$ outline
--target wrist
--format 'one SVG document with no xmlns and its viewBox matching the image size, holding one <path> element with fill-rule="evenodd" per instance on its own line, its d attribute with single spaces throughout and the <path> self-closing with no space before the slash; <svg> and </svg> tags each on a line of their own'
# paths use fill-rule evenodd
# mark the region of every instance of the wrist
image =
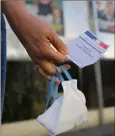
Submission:
<svg viewBox="0 0 115 136">
<path fill-rule="evenodd" d="M 1 7 L 2 12 L 5 14 L 13 14 L 14 12 L 23 11 L 25 10 L 25 2 L 22 0 L 5 0 L 1 2 L 2 6 Z"/>
</svg>

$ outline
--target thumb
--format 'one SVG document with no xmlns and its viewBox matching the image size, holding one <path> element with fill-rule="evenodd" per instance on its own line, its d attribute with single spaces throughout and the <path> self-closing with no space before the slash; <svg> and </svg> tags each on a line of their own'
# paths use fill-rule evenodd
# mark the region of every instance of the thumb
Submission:
<svg viewBox="0 0 115 136">
<path fill-rule="evenodd" d="M 67 48 L 63 42 L 54 31 L 51 36 L 51 42 L 50 40 L 51 43 L 57 50 L 58 51 L 64 55 L 66 55 L 70 52 L 67 50 Z"/>
</svg>

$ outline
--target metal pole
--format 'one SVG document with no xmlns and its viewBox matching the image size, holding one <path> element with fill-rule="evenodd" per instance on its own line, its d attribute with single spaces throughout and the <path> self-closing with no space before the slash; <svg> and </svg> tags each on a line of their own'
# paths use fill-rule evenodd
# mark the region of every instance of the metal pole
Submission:
<svg viewBox="0 0 115 136">
<path fill-rule="evenodd" d="M 83 74 L 82 69 L 79 68 L 78 71 L 80 84 L 80 90 L 83 91 Z"/>
<path fill-rule="evenodd" d="M 94 65 L 95 77 L 96 81 L 96 85 L 97 89 L 96 87 L 97 91 L 98 101 L 99 111 L 99 115 L 100 125 L 103 125 L 104 123 L 103 109 L 104 107 L 103 98 L 103 94 L 102 81 L 101 72 L 100 61 L 99 61 Z"/>
<path fill-rule="evenodd" d="M 103 110 L 104 106 L 103 95 L 103 89 L 102 84 L 101 69 L 100 62 L 99 60 L 96 64 L 95 62 L 94 68 L 95 74 L 96 84 L 98 99 L 99 113 L 99 120 L 100 118 L 99 122 L 100 120 L 100 125 L 103 125 L 104 123 L 104 119 Z M 93 32 L 97 34 L 97 28 L 98 30 L 97 26 L 98 28 L 97 23 L 95 17 L 97 17 L 97 12 L 96 7 L 97 9 L 96 5 L 96 1 L 92 0 L 91 0 L 93 9 L 92 10 L 93 10 L 92 19 L 93 21 L 94 19 L 93 27 L 91 28 Z M 90 12 L 91 15 L 91 10 Z"/>
</svg>

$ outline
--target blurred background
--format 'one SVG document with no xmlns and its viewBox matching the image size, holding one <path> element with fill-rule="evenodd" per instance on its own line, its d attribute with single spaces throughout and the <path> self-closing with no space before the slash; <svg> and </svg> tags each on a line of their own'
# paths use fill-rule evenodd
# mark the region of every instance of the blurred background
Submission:
<svg viewBox="0 0 115 136">
<path fill-rule="evenodd" d="M 114 127 L 115 119 L 114 121 L 115 89 L 115 58 L 114 49 L 115 51 L 114 42 L 115 25 L 114 23 L 115 19 L 115 15 L 114 0 L 98 1 L 86 0 L 88 1 L 70 0 L 25 0 L 26 6 L 29 12 L 35 16 L 45 20 L 55 29 L 57 33 L 63 41 L 67 44 L 74 38 L 78 36 L 87 30 L 91 30 L 93 32 L 105 43 L 110 45 L 110 47 L 100 60 L 100 61 L 93 65 L 80 69 L 76 65 L 70 62 L 71 68 L 69 71 L 72 77 L 78 80 L 78 87 L 85 95 L 87 103 L 87 107 L 89 111 L 89 122 L 86 124 L 76 128 L 70 132 L 61 135 L 70 136 L 98 136 L 114 136 Z M 7 72 L 5 100 L 3 116 L 2 135 L 5 136 L 31 136 L 29 135 L 38 136 L 43 136 L 47 135 L 47 131 L 41 126 L 36 121 L 37 116 L 43 112 L 45 106 L 45 102 L 47 95 L 47 90 L 49 82 L 43 77 L 38 73 L 34 70 L 32 62 L 27 53 L 7 23 Z M 60 85 L 59 92 L 60 96 L 63 92 Z"/>
</svg>

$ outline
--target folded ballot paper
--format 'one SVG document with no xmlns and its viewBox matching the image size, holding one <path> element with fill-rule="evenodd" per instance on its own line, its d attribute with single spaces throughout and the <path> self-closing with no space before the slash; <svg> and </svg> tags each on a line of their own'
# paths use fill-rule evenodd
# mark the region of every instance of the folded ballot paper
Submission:
<svg viewBox="0 0 115 136">
<path fill-rule="evenodd" d="M 85 33 L 80 36 L 76 38 L 73 40 L 72 41 L 69 45 L 67 45 L 69 52 L 68 59 L 72 61 L 74 63 L 79 67 L 82 68 L 89 65 L 93 64 L 100 59 L 100 58 L 109 47 L 110 46 L 104 43 L 91 32 L 90 31 L 86 31 Z"/>
</svg>

